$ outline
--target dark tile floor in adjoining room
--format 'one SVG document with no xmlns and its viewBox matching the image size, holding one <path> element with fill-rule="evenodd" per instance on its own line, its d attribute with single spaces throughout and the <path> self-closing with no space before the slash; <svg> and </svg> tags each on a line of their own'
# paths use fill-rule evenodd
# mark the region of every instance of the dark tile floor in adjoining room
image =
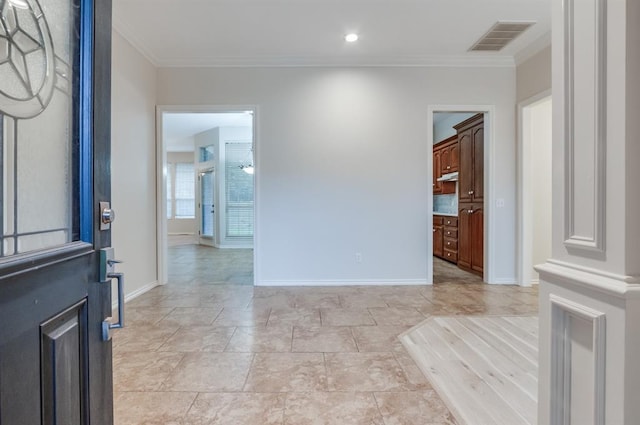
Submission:
<svg viewBox="0 0 640 425">
<path fill-rule="evenodd" d="M 398 335 L 432 315 L 508 315 L 535 314 L 537 310 L 537 288 L 485 285 L 475 276 L 463 274 L 453 265 L 434 259 L 437 285 L 431 286 L 285 287 L 252 287 L 252 250 L 220 250 L 192 245 L 170 247 L 169 284 L 152 290 L 127 304 L 128 326 L 114 334 L 115 424 L 152 424 L 299 425 L 312 424 L 359 425 L 440 425 L 457 423 L 398 340 Z"/>
</svg>

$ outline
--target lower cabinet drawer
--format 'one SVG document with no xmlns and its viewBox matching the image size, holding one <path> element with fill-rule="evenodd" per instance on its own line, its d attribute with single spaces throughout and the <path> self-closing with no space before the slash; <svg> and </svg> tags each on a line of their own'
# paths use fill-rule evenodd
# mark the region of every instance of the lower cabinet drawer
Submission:
<svg viewBox="0 0 640 425">
<path fill-rule="evenodd" d="M 448 250 L 455 251 L 457 252 L 458 248 L 458 240 L 453 238 L 448 237 L 444 237 L 444 244 L 443 248 Z"/>
<path fill-rule="evenodd" d="M 458 238 L 458 232 L 457 228 L 453 228 L 447 227 L 445 226 L 443 235 L 445 236 L 443 237 L 447 237 L 451 238 L 456 239 Z"/>
<path fill-rule="evenodd" d="M 457 263 L 457 251 L 453 251 L 447 250 L 445 247 L 443 258 L 447 260 L 452 262 Z"/>
</svg>

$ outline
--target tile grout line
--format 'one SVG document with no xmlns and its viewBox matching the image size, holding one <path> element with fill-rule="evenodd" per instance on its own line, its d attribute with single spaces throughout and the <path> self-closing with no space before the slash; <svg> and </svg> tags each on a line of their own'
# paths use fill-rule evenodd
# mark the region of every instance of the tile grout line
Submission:
<svg viewBox="0 0 640 425">
<path fill-rule="evenodd" d="M 226 344 L 222 351 L 223 352 L 228 352 L 226 351 L 229 346 L 230 343 L 233 338 L 238 330 L 239 327 L 237 326 L 233 328 L 235 329 L 234 330 Z"/>
<path fill-rule="evenodd" d="M 384 417 L 384 416 L 381 411 L 380 407 L 379 402 L 376 396 L 376 392 L 374 392 L 372 391 L 371 393 L 378 412 L 380 416 L 380 417 L 385 425 L 387 424 L 387 422 Z"/>
<path fill-rule="evenodd" d="M 356 338 L 353 329 L 355 327 L 350 326 L 349 328 L 351 333 L 351 335 L 355 344 L 357 352 L 361 352 Z"/>
<path fill-rule="evenodd" d="M 244 381 L 243 385 L 240 391 L 238 392 L 245 393 L 246 393 L 245 388 L 247 384 L 249 375 L 250 375 L 253 365 L 255 361 L 256 355 L 258 353 L 252 353 L 252 357 L 248 370 L 247 369 L 247 374 Z"/>
<path fill-rule="evenodd" d="M 201 392 L 196 392 L 196 395 L 191 403 L 184 416 L 183 419 L 185 419 L 188 417 L 189 413 L 193 407 L 196 401 L 200 396 Z"/>
</svg>

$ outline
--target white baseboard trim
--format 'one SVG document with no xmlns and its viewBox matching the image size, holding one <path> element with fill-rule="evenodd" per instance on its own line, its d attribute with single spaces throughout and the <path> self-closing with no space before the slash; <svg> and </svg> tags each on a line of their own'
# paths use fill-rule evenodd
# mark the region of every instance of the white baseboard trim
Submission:
<svg viewBox="0 0 640 425">
<path fill-rule="evenodd" d="M 386 279 L 345 279 L 343 280 L 256 280 L 255 286 L 390 286 L 431 285 L 426 279 L 400 279 L 396 280 Z"/>
<path fill-rule="evenodd" d="M 125 304 L 130 301 L 140 296 L 154 288 L 160 285 L 158 281 L 154 281 L 143 286 L 130 293 L 125 294 Z M 117 300 L 112 302 L 112 309 L 116 309 L 118 305 Z"/>
<path fill-rule="evenodd" d="M 513 278 L 498 278 L 491 282 L 490 283 L 490 284 L 501 285 L 518 285 L 517 281 Z"/>
<path fill-rule="evenodd" d="M 215 247 L 221 249 L 252 249 L 254 244 L 240 245 L 218 244 L 216 244 Z"/>
</svg>

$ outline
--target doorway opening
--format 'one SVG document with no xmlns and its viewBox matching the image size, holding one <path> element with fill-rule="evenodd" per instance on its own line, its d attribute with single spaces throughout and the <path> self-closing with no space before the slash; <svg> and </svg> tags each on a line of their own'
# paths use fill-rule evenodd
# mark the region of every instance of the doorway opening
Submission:
<svg viewBox="0 0 640 425">
<path fill-rule="evenodd" d="M 492 156 L 493 124 L 493 106 L 472 105 L 429 106 L 428 125 L 431 130 L 428 136 L 432 182 L 429 186 L 428 201 L 430 208 L 428 228 L 432 229 L 427 236 L 430 255 L 427 262 L 429 281 L 433 283 L 449 281 L 496 283 L 493 277 L 494 264 L 493 247 L 491 239 L 492 223 L 492 177 L 490 167 L 486 166 Z"/>
<path fill-rule="evenodd" d="M 254 285 L 255 193 L 254 155 L 255 147 L 255 108 L 249 107 L 220 108 L 158 107 L 158 201 L 158 275 L 162 284 L 180 278 L 186 270 L 197 271 L 195 279 L 210 283 Z"/>
<path fill-rule="evenodd" d="M 519 130 L 518 145 L 518 168 L 519 172 L 518 197 L 519 220 L 518 233 L 519 248 L 518 259 L 518 283 L 522 286 L 530 286 L 539 282 L 539 277 L 533 266 L 543 263 L 551 257 L 552 185 L 552 102 L 550 92 L 547 91 L 531 98 L 518 105 Z"/>
</svg>

